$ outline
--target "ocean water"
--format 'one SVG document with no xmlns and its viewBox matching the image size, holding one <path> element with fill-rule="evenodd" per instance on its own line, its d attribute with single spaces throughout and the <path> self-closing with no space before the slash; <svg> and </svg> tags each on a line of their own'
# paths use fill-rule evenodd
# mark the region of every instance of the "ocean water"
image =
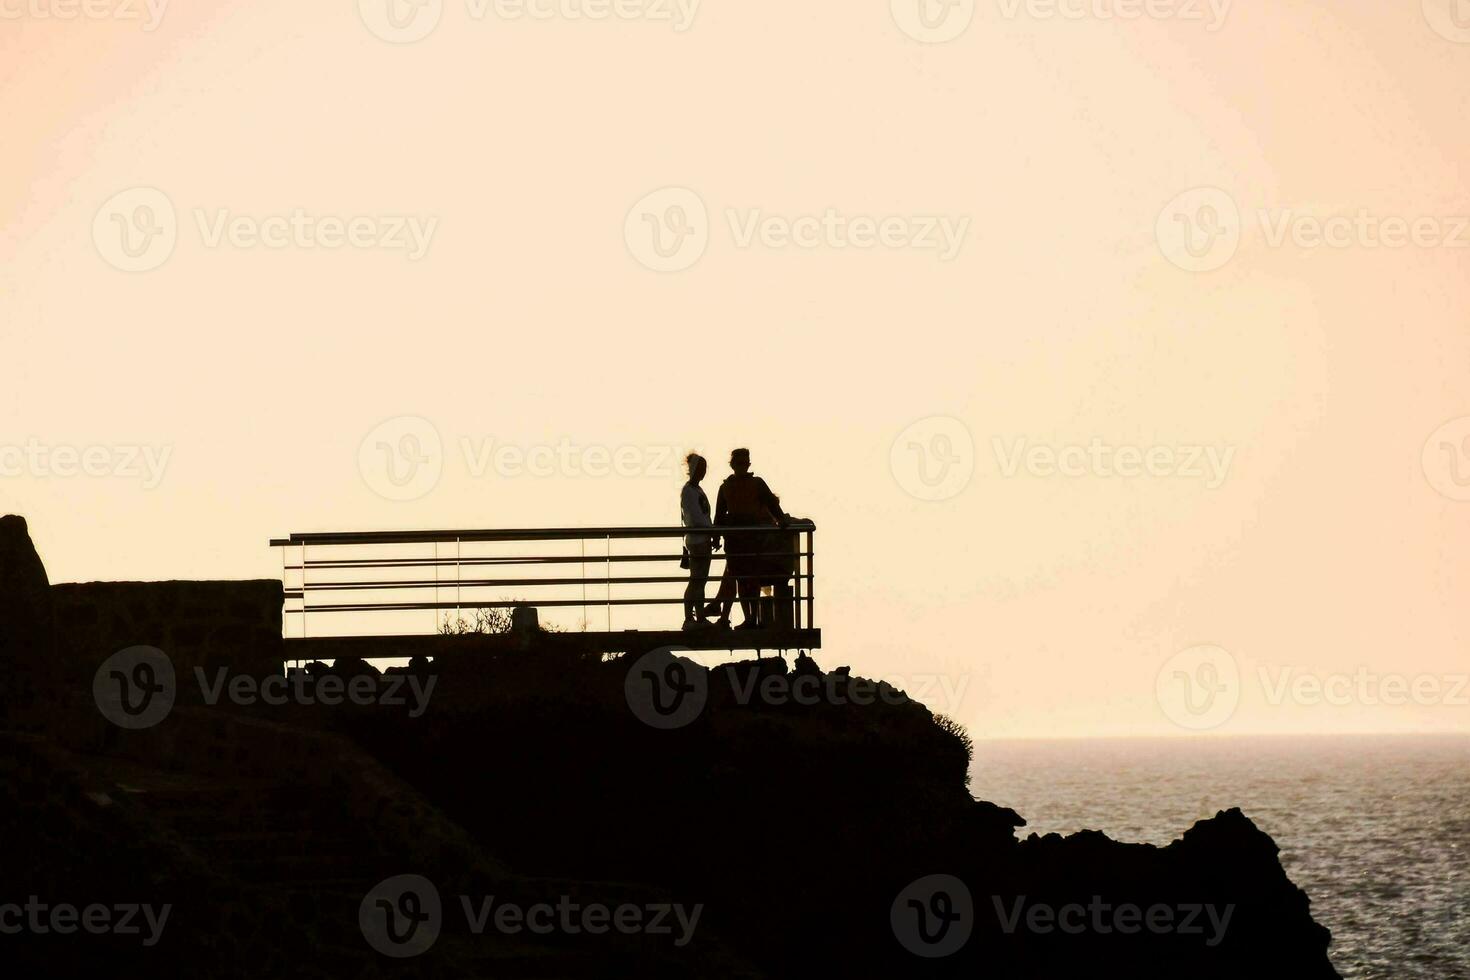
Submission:
<svg viewBox="0 0 1470 980">
<path fill-rule="evenodd" d="M 1470 978 L 1470 737 L 1356 736 L 1005 742 L 977 742 L 970 789 L 975 796 L 1015 808 L 1029 823 L 1019 834 L 1100 830 L 1117 840 L 1165 845 L 1198 820 L 1236 805 L 1277 842 L 1288 877 L 1311 896 L 1313 917 L 1333 932 L 1329 956 L 1343 977 L 1392 980 Z"/>
</svg>

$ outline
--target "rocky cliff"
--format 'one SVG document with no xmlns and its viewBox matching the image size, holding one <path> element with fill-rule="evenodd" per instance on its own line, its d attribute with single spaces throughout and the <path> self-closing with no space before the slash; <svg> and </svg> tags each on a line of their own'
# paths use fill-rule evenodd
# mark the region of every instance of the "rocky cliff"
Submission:
<svg viewBox="0 0 1470 980">
<path fill-rule="evenodd" d="M 534 638 L 512 654 L 457 641 L 441 658 L 380 674 L 362 659 L 284 677 L 274 673 L 281 647 L 268 627 L 277 590 L 257 583 L 50 586 L 22 521 L 0 520 L 0 664 L 7 702 L 34 691 L 40 708 L 0 728 L 5 886 L 0 886 L 0 920 L 34 898 L 79 909 L 170 903 L 173 922 L 152 946 L 115 934 L 27 930 L 0 938 L 20 976 L 58 968 L 123 976 L 710 976 L 1331 977 L 1327 931 L 1311 919 L 1309 898 L 1286 878 L 1274 843 L 1237 809 L 1198 823 L 1166 848 L 1116 842 L 1098 833 L 1019 838 L 1025 820 L 1001 802 L 975 801 L 966 788 L 971 746 L 963 730 L 894 689 L 801 659 L 762 658 L 708 670 L 671 652 L 611 659 L 548 652 Z M 100 709 L 90 676 L 117 645 L 149 642 L 177 661 L 170 709 L 140 728 Z M 208 665 L 288 693 L 276 701 L 188 692 L 194 668 Z M 418 947 L 374 930 L 402 913 Z M 32 671 L 59 650 L 68 670 Z M 67 623 L 55 624 L 58 591 Z"/>
</svg>

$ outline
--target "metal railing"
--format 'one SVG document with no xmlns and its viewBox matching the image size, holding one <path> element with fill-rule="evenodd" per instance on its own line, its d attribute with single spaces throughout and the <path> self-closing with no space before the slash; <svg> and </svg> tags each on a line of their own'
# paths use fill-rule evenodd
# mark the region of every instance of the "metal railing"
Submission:
<svg viewBox="0 0 1470 980">
<path fill-rule="evenodd" d="M 440 614 L 453 611 L 457 621 L 464 612 L 480 609 L 583 607 L 582 630 L 593 629 L 589 610 L 602 607 L 606 631 L 613 631 L 613 607 L 683 605 L 688 573 L 678 568 L 687 527 L 598 527 L 576 528 L 298 533 L 269 541 L 282 549 L 282 578 L 286 601 L 284 620 L 288 635 L 292 616 L 299 617 L 300 637 L 308 636 L 308 617 L 326 614 L 433 611 L 435 632 L 441 628 Z M 729 576 L 727 550 L 714 551 L 705 601 L 713 600 L 723 578 L 774 587 L 765 608 L 776 608 L 781 629 L 814 630 L 814 522 L 793 520 L 787 526 L 736 526 L 712 528 L 721 537 L 734 533 L 741 544 L 736 557 L 765 560 L 765 566 Z M 509 547 L 527 542 L 577 544 L 576 554 L 522 554 Z M 661 569 L 672 563 L 677 574 L 613 574 L 614 565 Z M 579 566 L 577 575 L 531 574 L 573 565 Z M 486 576 L 485 569 L 525 569 L 506 577 Z M 791 603 L 789 618 L 776 604 Z M 778 559 L 786 576 L 772 569 Z M 513 598 L 502 595 L 509 588 L 518 592 Z M 433 589 L 433 599 L 416 598 Z M 615 594 L 615 590 L 657 594 Z M 580 587 L 581 597 L 564 594 Z M 658 547 L 673 538 L 674 548 Z M 440 598 L 452 588 L 453 599 Z M 589 596 L 589 587 L 604 594 Z M 618 544 L 630 549 L 616 554 Z"/>
</svg>

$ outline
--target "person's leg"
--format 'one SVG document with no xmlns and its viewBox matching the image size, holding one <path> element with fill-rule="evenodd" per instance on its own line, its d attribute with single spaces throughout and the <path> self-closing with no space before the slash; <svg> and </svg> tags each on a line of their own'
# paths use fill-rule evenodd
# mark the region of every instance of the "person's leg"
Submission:
<svg viewBox="0 0 1470 980">
<path fill-rule="evenodd" d="M 776 619 L 774 625 L 779 628 L 789 629 L 793 628 L 795 621 L 794 589 L 789 581 L 776 581 L 774 588 Z"/>
<path fill-rule="evenodd" d="M 686 622 L 702 623 L 704 619 L 703 609 L 705 592 L 709 575 L 711 557 L 708 550 L 691 549 L 689 558 L 690 578 L 684 597 L 685 615 Z"/>
<path fill-rule="evenodd" d="M 750 536 L 746 546 L 746 557 L 741 563 L 742 570 L 739 583 L 742 609 L 745 617 L 742 626 L 746 628 L 764 627 L 769 625 L 761 614 L 763 587 L 770 584 L 768 579 L 770 559 L 768 554 L 770 550 L 769 535 L 758 533 Z"/>
<path fill-rule="evenodd" d="M 749 548 L 742 532 L 725 535 L 725 563 L 719 589 L 714 604 L 719 615 L 719 624 L 725 626 L 729 625 L 732 606 L 738 595 L 739 577 L 743 574 L 748 562 L 746 555 Z"/>
<path fill-rule="evenodd" d="M 684 622 L 688 624 L 697 618 L 697 607 L 694 605 L 698 598 L 695 589 L 695 577 L 694 560 L 691 556 L 690 563 L 690 575 L 683 598 L 684 614 Z"/>
<path fill-rule="evenodd" d="M 742 572 L 737 589 L 744 619 L 740 627 L 747 628 L 754 628 L 759 625 L 758 609 L 760 589 L 757 581 L 749 577 L 750 571 L 747 569 Z"/>
<path fill-rule="evenodd" d="M 718 615 L 720 624 L 728 624 L 730 607 L 735 597 L 735 582 L 728 557 L 722 573 L 715 597 L 704 607 L 703 616 Z"/>
</svg>

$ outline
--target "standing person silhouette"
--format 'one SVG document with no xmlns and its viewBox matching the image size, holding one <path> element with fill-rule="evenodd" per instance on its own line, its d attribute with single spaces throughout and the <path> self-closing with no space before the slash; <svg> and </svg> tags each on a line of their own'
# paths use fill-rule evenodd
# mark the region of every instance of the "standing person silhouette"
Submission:
<svg viewBox="0 0 1470 980">
<path fill-rule="evenodd" d="M 708 580 L 713 548 L 718 546 L 718 537 L 709 533 L 695 532 L 684 535 L 685 563 L 691 575 L 684 596 L 684 618 L 683 629 L 688 630 L 711 626 L 703 615 L 705 588 Z M 706 495 L 699 485 L 707 473 L 707 461 L 697 453 L 690 453 L 686 459 L 688 478 L 681 491 L 681 525 L 686 528 L 712 528 L 710 504 Z"/>
<path fill-rule="evenodd" d="M 767 549 L 767 535 L 757 531 L 736 531 L 725 534 L 726 566 L 716 598 L 711 606 L 720 616 L 716 625 L 730 627 L 729 615 L 734 599 L 738 594 L 744 617 L 739 629 L 753 629 L 761 626 L 757 613 L 760 580 L 767 570 L 767 560 L 760 554 Z M 760 526 L 785 527 L 789 520 L 782 510 L 778 499 L 763 479 L 750 473 L 750 453 L 745 447 L 732 450 L 729 464 L 733 472 L 722 484 L 717 495 L 715 526 Z"/>
</svg>

